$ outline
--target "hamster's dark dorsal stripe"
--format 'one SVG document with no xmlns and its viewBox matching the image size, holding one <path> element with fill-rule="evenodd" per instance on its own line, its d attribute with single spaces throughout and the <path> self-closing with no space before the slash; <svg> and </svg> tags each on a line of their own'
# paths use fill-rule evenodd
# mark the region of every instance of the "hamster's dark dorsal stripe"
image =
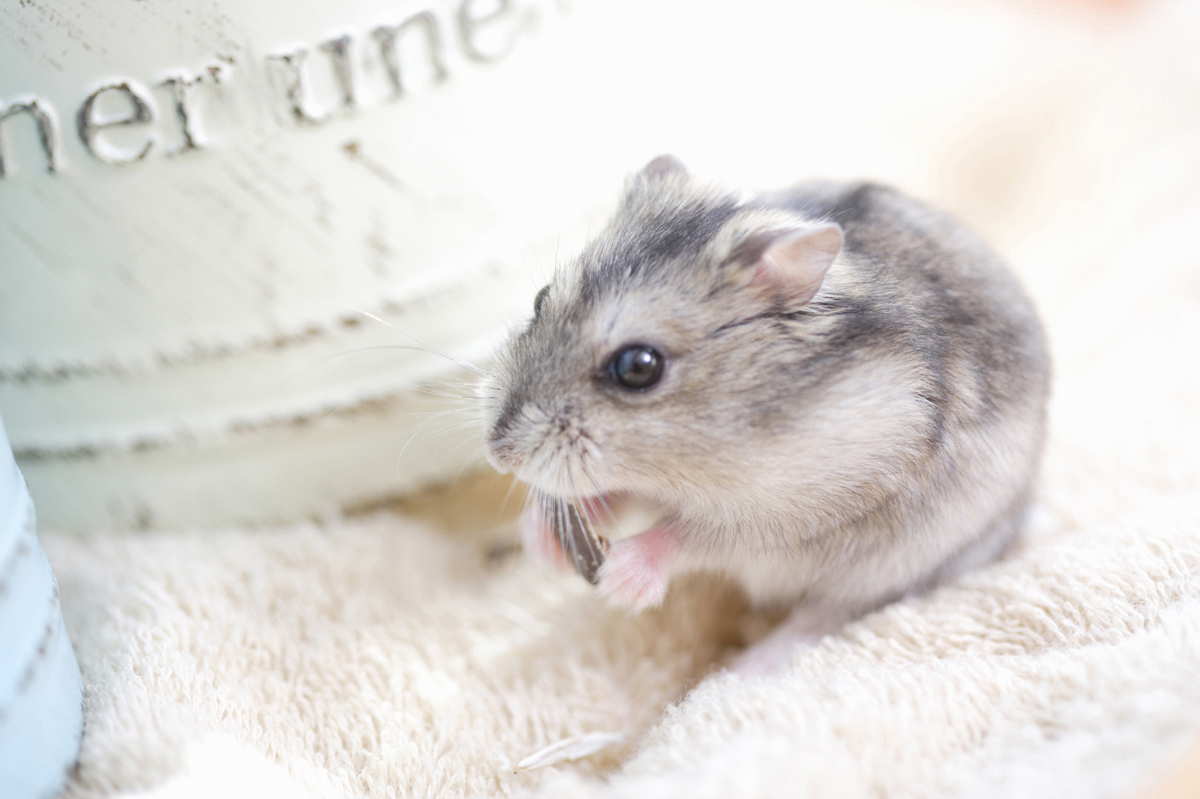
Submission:
<svg viewBox="0 0 1200 799">
<path fill-rule="evenodd" d="M 766 198 L 768 203 L 777 203 L 798 212 L 811 219 L 834 222 L 842 226 L 847 235 L 847 246 L 853 246 L 854 230 L 880 210 L 879 195 L 893 191 L 887 187 L 876 183 L 862 182 L 848 186 L 825 181 L 810 181 L 795 186 L 779 195 L 773 195 Z"/>
<path fill-rule="evenodd" d="M 841 197 L 837 203 L 827 212 L 827 216 L 833 221 L 845 226 L 850 225 L 863 219 L 870 213 L 874 206 L 873 199 L 876 193 L 884 189 L 876 184 L 865 183 L 859 185 Z"/>
<path fill-rule="evenodd" d="M 584 287 L 594 289 L 603 285 L 635 278 L 652 280 L 682 263 L 695 259 L 738 209 L 738 202 L 732 195 L 714 199 L 680 201 L 670 195 L 665 195 L 656 202 L 646 202 L 633 209 L 631 214 L 618 222 L 619 230 L 610 240 L 620 242 L 620 246 L 609 248 L 600 253 L 585 279 L 594 281 L 597 285 Z"/>
</svg>

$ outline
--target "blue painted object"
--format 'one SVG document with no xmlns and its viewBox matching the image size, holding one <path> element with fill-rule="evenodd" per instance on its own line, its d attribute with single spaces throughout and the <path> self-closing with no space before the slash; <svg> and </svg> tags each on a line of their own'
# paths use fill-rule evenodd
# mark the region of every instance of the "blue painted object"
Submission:
<svg viewBox="0 0 1200 799">
<path fill-rule="evenodd" d="M 37 539 L 33 504 L 0 421 L 0 796 L 4 799 L 43 799 L 59 793 L 78 755 L 83 723 L 81 675 L 62 620 L 56 580 Z"/>
</svg>

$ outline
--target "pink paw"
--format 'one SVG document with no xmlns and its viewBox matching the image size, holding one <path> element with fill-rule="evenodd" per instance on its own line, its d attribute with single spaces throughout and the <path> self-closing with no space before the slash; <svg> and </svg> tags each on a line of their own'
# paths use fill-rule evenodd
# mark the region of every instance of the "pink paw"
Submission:
<svg viewBox="0 0 1200 799">
<path fill-rule="evenodd" d="M 613 543 L 599 572 L 599 589 L 612 603 L 639 611 L 661 604 L 669 581 L 668 569 L 675 549 L 676 533 L 673 527 L 658 525 L 634 537 Z"/>
</svg>

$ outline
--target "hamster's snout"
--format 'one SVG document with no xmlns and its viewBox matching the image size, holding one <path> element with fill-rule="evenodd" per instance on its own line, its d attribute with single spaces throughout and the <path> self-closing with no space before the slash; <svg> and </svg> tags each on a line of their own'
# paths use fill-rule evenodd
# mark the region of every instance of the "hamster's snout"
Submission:
<svg viewBox="0 0 1200 799">
<path fill-rule="evenodd" d="M 485 457 L 488 462 L 501 473 L 510 473 L 517 467 L 517 459 L 515 455 L 515 445 L 510 436 L 510 432 L 513 422 L 504 413 L 488 423 L 485 439 Z"/>
</svg>

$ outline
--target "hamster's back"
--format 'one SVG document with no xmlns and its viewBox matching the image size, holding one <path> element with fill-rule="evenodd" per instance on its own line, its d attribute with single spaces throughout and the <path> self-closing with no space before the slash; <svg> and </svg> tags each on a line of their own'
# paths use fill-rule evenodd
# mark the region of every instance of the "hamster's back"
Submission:
<svg viewBox="0 0 1200 799">
<path fill-rule="evenodd" d="M 879 184 L 810 181 L 770 198 L 768 202 L 840 224 L 845 234 L 845 253 L 855 262 L 863 290 L 874 299 L 875 313 L 891 318 L 878 320 L 889 336 L 901 335 L 909 345 L 921 350 L 927 362 L 941 375 L 970 368 L 975 377 L 966 384 L 976 386 L 975 413 L 995 411 L 998 406 L 1023 405 L 1033 413 L 1042 414 L 1049 384 L 1049 362 L 1043 329 L 1030 300 L 1010 270 L 986 244 L 954 217 L 894 189 Z"/>
<path fill-rule="evenodd" d="M 1050 367 L 1043 330 L 1030 300 L 1010 270 L 987 245 L 955 218 L 899 191 L 878 184 L 813 181 L 761 199 L 764 205 L 789 208 L 809 218 L 837 222 L 845 232 L 844 256 L 850 268 L 833 300 L 843 308 L 813 308 L 838 320 L 828 337 L 859 353 L 903 350 L 921 360 L 926 377 L 923 397 L 936 421 L 929 442 L 930 458 L 909 500 L 913 528 L 943 532 L 931 539 L 951 540 L 972 528 L 957 555 L 947 558 L 923 582 L 930 582 L 993 557 L 1017 529 L 1031 496 L 1043 445 Z M 824 587 L 834 595 L 847 584 L 843 574 L 841 584 Z"/>
</svg>

